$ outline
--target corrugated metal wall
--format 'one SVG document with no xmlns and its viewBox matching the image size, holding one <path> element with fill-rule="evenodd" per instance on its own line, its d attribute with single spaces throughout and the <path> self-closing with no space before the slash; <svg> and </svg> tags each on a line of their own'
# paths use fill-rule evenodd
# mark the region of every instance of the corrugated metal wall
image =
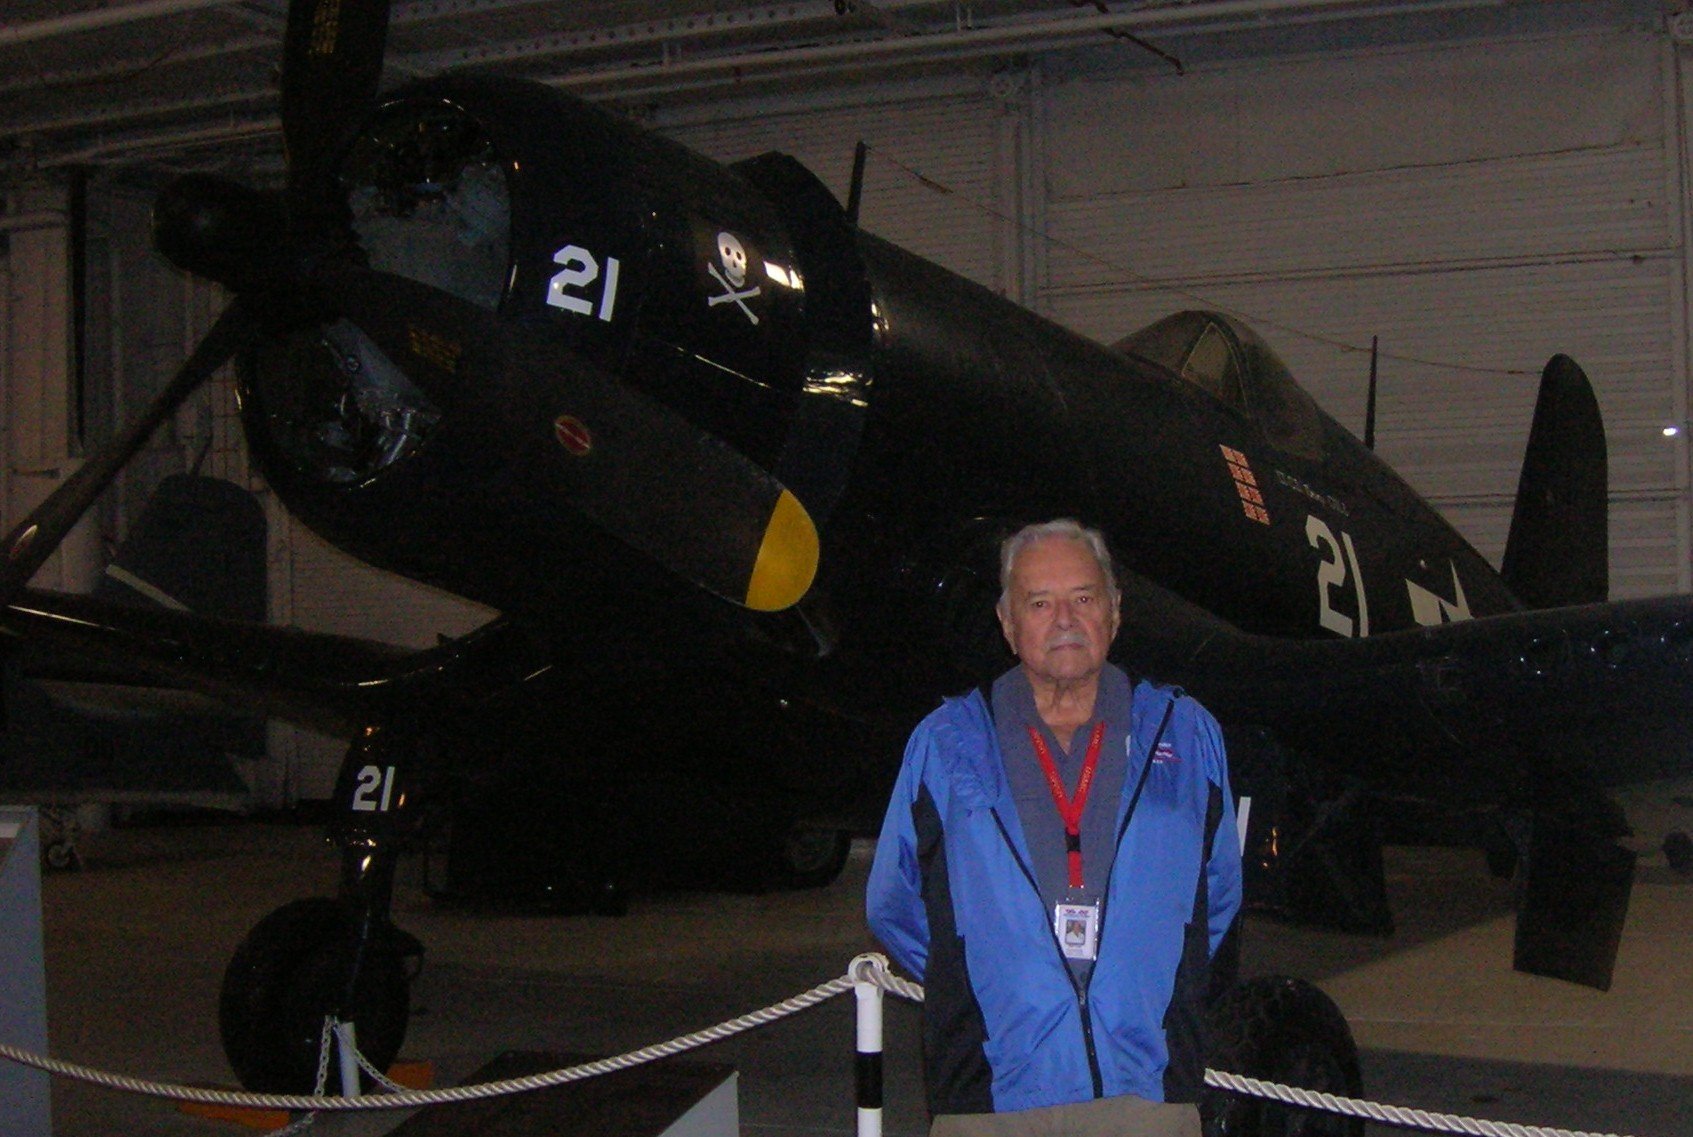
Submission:
<svg viewBox="0 0 1693 1137">
<path fill-rule="evenodd" d="M 1002 186 L 1015 179 L 1018 166 L 1017 140 L 1025 109 L 1018 90 L 1006 89 L 1007 99 L 993 98 L 977 82 L 940 93 L 881 93 L 872 104 L 817 108 L 798 102 L 776 103 L 754 111 L 732 105 L 710 119 L 695 111 L 691 120 L 659 121 L 655 127 L 673 138 L 720 161 L 736 161 L 776 149 L 793 156 L 815 173 L 844 205 L 848 200 L 855 145 L 861 140 L 869 146 L 861 201 L 860 226 L 983 284 L 1005 291 L 1020 288 L 1014 255 L 1016 202 L 1007 200 Z"/>
<path fill-rule="evenodd" d="M 13 196 L 4 234 L 6 253 L 0 309 L 5 334 L 0 343 L 0 377 L 6 390 L 0 420 L 0 445 L 4 459 L 4 476 L 0 480 L 1 505 L 8 517 L 21 517 L 54 490 L 80 463 L 73 435 L 74 375 L 71 329 L 73 318 L 70 300 L 68 188 L 61 184 L 41 186 Z M 96 530 L 91 523 L 77 525 L 32 581 L 40 587 L 77 590 L 88 587 L 101 566 Z"/>
<path fill-rule="evenodd" d="M 1381 337 L 1378 450 L 1492 559 L 1501 556 L 1541 365 L 1557 350 L 1574 355 L 1593 377 L 1609 432 L 1613 502 L 1612 594 L 1622 598 L 1688 588 L 1686 438 L 1665 439 L 1661 427 L 1686 418 L 1681 175 L 1672 48 L 1659 36 L 1615 33 L 1444 46 L 1352 57 L 1267 61 L 1153 79 L 1082 79 L 1048 87 L 1049 311 L 1086 333 L 1109 341 L 1176 307 L 1228 307 L 1258 326 L 1329 413 L 1361 434 L 1371 336 Z"/>
</svg>

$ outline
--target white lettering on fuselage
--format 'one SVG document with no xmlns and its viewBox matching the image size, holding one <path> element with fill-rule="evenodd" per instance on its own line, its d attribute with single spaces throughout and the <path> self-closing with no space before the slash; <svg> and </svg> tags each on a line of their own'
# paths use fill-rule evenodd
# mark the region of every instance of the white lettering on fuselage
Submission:
<svg viewBox="0 0 1693 1137">
<path fill-rule="evenodd" d="M 1324 493 L 1298 478 L 1279 469 L 1273 469 L 1272 472 L 1279 484 L 1344 517 L 1350 515 L 1350 510 L 1344 501 L 1329 494 Z"/>
<path fill-rule="evenodd" d="M 395 766 L 380 767 L 373 765 L 367 765 L 361 768 L 357 776 L 357 787 L 351 799 L 351 809 L 355 811 L 374 812 L 387 812 L 390 807 L 395 771 Z"/>
<path fill-rule="evenodd" d="M 596 301 L 581 293 L 601 277 L 600 261 L 585 248 L 572 244 L 560 248 L 552 258 L 554 263 L 562 266 L 562 270 L 550 278 L 546 300 L 548 305 L 581 315 L 596 315 Z M 597 315 L 600 320 L 610 322 L 614 313 L 620 273 L 620 262 L 615 256 L 605 259 L 604 281 L 597 302 Z"/>
<path fill-rule="evenodd" d="M 1317 570 L 1318 620 L 1321 626 L 1342 636 L 1367 636 L 1369 632 L 1369 614 L 1367 597 L 1355 547 L 1349 534 L 1342 530 L 1338 542 L 1328 523 L 1314 515 L 1308 515 L 1306 527 L 1308 542 L 1322 556 Z M 1356 620 L 1333 607 L 1333 593 L 1344 586 L 1348 580 L 1349 570 L 1354 592 L 1357 615 Z"/>
<path fill-rule="evenodd" d="M 1454 600 L 1449 600 L 1406 578 L 1406 584 L 1414 619 L 1421 626 L 1436 626 L 1444 623 L 1470 619 L 1471 613 L 1463 587 L 1454 563 L 1450 561 Z"/>
</svg>

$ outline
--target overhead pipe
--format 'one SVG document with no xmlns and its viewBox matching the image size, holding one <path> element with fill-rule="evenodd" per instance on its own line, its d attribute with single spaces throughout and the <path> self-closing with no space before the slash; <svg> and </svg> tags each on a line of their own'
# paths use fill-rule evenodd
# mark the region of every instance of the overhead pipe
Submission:
<svg viewBox="0 0 1693 1137">
<path fill-rule="evenodd" d="M 0 46 L 6 46 L 101 28 L 115 26 L 217 7 L 231 7 L 231 0 L 141 0 L 141 2 L 90 9 L 22 24 L 0 24 Z"/>
<path fill-rule="evenodd" d="M 720 76 L 800 67 L 815 75 L 845 64 L 858 70 L 868 57 L 904 55 L 965 59 L 1014 49 L 1028 52 L 1051 51 L 1072 47 L 1080 36 L 1117 29 L 1175 29 L 1191 33 L 1228 31 L 1269 16 L 1284 25 L 1506 6 L 1518 0 L 1420 0 L 1414 3 L 1348 0 L 1198 0 L 1178 7 L 1078 16 L 875 40 L 749 52 L 678 62 L 620 66 L 555 76 L 543 81 L 562 88 L 589 88 L 604 95 L 653 96 L 675 91 L 706 88 L 723 81 Z M 221 128 L 201 127 L 186 131 L 149 133 L 130 144 L 119 142 L 96 144 L 70 156 L 44 156 L 40 164 L 47 167 L 162 149 L 195 141 L 217 141 Z M 218 6 L 209 0 L 156 0 L 152 3 L 130 5 L 121 11 L 181 5 L 186 8 Z M 268 90 L 187 101 L 178 110 L 195 101 L 226 104 L 266 97 Z M 95 115 L 73 120 L 76 126 L 124 121 L 119 115 Z M 413 70 L 413 57 L 395 57 L 388 62 L 398 70 Z M 439 7 L 421 3 L 410 8 L 420 16 Z M 249 124 L 226 131 L 229 135 L 254 133 Z M 444 52 L 424 54 L 430 60 L 443 58 Z"/>
<path fill-rule="evenodd" d="M 640 66 L 623 65 L 553 77 L 546 82 L 562 88 L 602 87 L 609 92 L 619 88 L 620 81 L 645 79 L 655 74 L 678 77 L 727 71 L 739 74 L 797 64 L 845 61 L 860 65 L 867 56 L 945 54 L 951 59 L 975 54 L 989 54 L 1015 47 L 1027 51 L 1072 47 L 1081 35 L 1116 30 L 1165 28 L 1175 25 L 1192 34 L 1236 29 L 1238 24 L 1220 26 L 1210 21 L 1234 20 L 1290 13 L 1278 22 L 1284 25 L 1504 6 L 1513 0 L 1423 0 L 1414 4 L 1384 2 L 1362 5 L 1353 0 L 1200 0 L 1190 5 L 1103 15 L 1079 16 L 911 36 L 742 53 L 682 62 L 665 62 Z"/>
</svg>

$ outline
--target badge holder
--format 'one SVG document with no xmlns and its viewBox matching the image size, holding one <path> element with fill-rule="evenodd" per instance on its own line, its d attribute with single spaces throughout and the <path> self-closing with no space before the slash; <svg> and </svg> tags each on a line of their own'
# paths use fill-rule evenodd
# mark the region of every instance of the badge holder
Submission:
<svg viewBox="0 0 1693 1137">
<path fill-rule="evenodd" d="M 1063 901 L 1055 905 L 1054 931 L 1066 959 L 1078 961 L 1094 961 L 1097 957 L 1100 909 L 1097 903 Z"/>
</svg>

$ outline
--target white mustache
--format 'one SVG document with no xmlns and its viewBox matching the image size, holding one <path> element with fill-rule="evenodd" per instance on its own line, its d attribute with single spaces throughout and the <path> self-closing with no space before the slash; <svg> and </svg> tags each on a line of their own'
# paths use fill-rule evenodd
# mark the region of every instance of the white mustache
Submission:
<svg viewBox="0 0 1693 1137">
<path fill-rule="evenodd" d="M 1046 646 L 1049 650 L 1069 646 L 1087 646 L 1088 640 L 1084 633 L 1074 631 L 1060 633 L 1049 639 Z"/>
</svg>

